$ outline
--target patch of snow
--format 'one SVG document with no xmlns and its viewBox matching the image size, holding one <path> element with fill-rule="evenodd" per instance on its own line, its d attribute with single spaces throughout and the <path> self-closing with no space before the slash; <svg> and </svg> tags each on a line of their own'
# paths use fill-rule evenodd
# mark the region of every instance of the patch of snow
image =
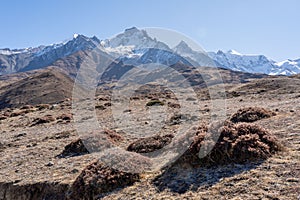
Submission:
<svg viewBox="0 0 300 200">
<path fill-rule="evenodd" d="M 230 54 L 242 56 L 242 54 L 234 50 L 229 50 L 228 53 Z"/>
<path fill-rule="evenodd" d="M 275 63 L 275 65 L 279 66 L 288 65 L 295 65 L 299 64 L 295 61 L 289 60 L 285 60 L 280 62 Z"/>
</svg>

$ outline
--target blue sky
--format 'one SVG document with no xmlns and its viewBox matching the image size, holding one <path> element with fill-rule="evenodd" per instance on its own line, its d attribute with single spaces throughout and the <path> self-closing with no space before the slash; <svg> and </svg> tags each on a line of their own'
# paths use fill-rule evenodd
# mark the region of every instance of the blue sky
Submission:
<svg viewBox="0 0 300 200">
<path fill-rule="evenodd" d="M 104 39 L 121 32 L 126 28 L 134 26 L 139 27 L 159 27 L 171 29 L 181 32 L 195 40 L 204 49 L 208 51 L 226 50 L 233 49 L 245 54 L 263 54 L 274 60 L 279 61 L 289 58 L 293 59 L 300 58 L 300 1 L 296 0 L 275 1 L 268 0 L 169 0 L 81 0 L 1 0 L 0 5 L 1 28 L 0 35 L 0 48 L 19 48 L 59 42 L 72 37 L 75 32 L 89 36 L 95 35 L 100 39 Z"/>
</svg>

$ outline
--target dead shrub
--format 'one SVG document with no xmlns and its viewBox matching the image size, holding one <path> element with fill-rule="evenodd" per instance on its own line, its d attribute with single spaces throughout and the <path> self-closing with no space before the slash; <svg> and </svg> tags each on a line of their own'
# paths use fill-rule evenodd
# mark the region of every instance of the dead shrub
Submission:
<svg viewBox="0 0 300 200">
<path fill-rule="evenodd" d="M 11 117 L 10 116 L 12 112 L 11 110 L 8 110 L 4 112 L 3 115 L 3 116 L 7 117 Z"/>
<path fill-rule="evenodd" d="M 9 117 L 2 115 L 0 115 L 0 121 L 3 120 L 7 119 Z"/>
<path fill-rule="evenodd" d="M 185 100 L 188 101 L 196 101 L 198 99 L 191 97 L 189 97 Z"/>
<path fill-rule="evenodd" d="M 147 102 L 146 106 L 149 106 L 147 107 L 152 106 L 163 106 L 164 104 L 165 103 L 159 100 L 152 100 L 148 102 Z"/>
<path fill-rule="evenodd" d="M 69 138 L 71 134 L 71 132 L 67 131 L 64 131 L 57 133 L 54 135 L 50 137 L 47 136 L 44 138 L 49 139 L 56 139 L 56 140 L 60 139 Z"/>
<path fill-rule="evenodd" d="M 127 148 L 128 151 L 139 153 L 147 153 L 155 151 L 161 149 L 165 146 L 171 143 L 172 139 L 175 136 L 171 134 L 167 134 L 169 135 L 160 136 L 158 135 L 150 137 L 138 139 L 138 140 L 130 144 Z"/>
<path fill-rule="evenodd" d="M 140 97 L 136 96 L 132 96 L 134 97 L 130 97 L 130 100 L 140 100 Z"/>
<path fill-rule="evenodd" d="M 113 130 L 104 130 L 98 132 L 96 131 L 92 133 L 86 135 L 81 138 L 78 139 L 71 142 L 70 144 L 66 145 L 62 153 L 58 155 L 59 157 L 76 156 L 86 154 L 90 152 L 98 152 L 102 150 L 107 149 L 115 145 L 124 140 L 124 138 L 115 131 Z"/>
<path fill-rule="evenodd" d="M 240 109 L 230 117 L 230 121 L 234 122 L 232 123 L 245 122 L 253 122 L 264 118 L 268 118 L 273 116 L 276 115 L 274 112 L 267 110 L 263 108 L 255 107 L 248 107 L 246 108 L 242 108 Z"/>
<path fill-rule="evenodd" d="M 168 107 L 172 108 L 177 109 L 181 108 L 180 104 L 176 103 L 168 102 L 167 106 L 168 104 Z"/>
<path fill-rule="evenodd" d="M 37 107 L 35 108 L 38 108 L 38 110 L 49 109 L 50 107 L 50 105 L 48 104 L 39 104 L 35 106 Z"/>
<path fill-rule="evenodd" d="M 177 125 L 183 122 L 184 121 L 193 120 L 193 117 L 189 116 L 191 115 L 185 114 L 175 114 L 166 122 L 170 125 Z"/>
<path fill-rule="evenodd" d="M 20 108 L 22 110 L 32 109 L 35 108 L 31 105 L 25 105 Z"/>
<path fill-rule="evenodd" d="M 124 140 L 124 138 L 118 133 L 116 131 L 107 129 L 108 130 L 105 130 L 101 133 L 104 133 L 112 143 L 117 144 Z"/>
<path fill-rule="evenodd" d="M 105 108 L 106 107 L 108 107 L 112 106 L 111 102 L 108 102 L 104 103 Z"/>
<path fill-rule="evenodd" d="M 4 144 L 0 142 L 0 152 L 4 150 L 6 148 Z"/>
<path fill-rule="evenodd" d="M 21 110 L 19 111 L 15 111 L 10 114 L 10 117 L 15 117 L 26 114 L 27 113 L 29 112 L 26 110 Z"/>
<path fill-rule="evenodd" d="M 82 155 L 90 153 L 89 152 L 84 145 L 81 139 L 80 138 L 73 141 L 64 147 L 64 149 L 61 154 L 60 154 L 56 157 L 69 157 Z"/>
<path fill-rule="evenodd" d="M 233 124 L 227 121 L 223 126 L 212 128 L 211 132 L 207 132 L 202 128 L 194 134 L 193 141 L 188 149 L 181 157 L 178 161 L 178 163 L 182 163 L 187 162 L 193 165 L 207 166 L 231 163 L 243 163 L 251 161 L 263 160 L 269 157 L 277 151 L 281 150 L 282 148 L 275 136 L 274 136 L 268 131 L 257 125 L 247 123 Z M 203 150 L 208 153 L 205 157 L 200 159 L 198 156 L 201 146 Z M 215 143 L 213 138 L 214 134 L 219 134 L 219 137 Z M 213 147 L 211 151 L 209 151 L 211 146 Z"/>
<path fill-rule="evenodd" d="M 123 172 L 109 167 L 100 162 L 101 161 L 96 160 L 87 166 L 76 179 L 72 186 L 71 186 L 69 194 L 68 199 L 94 199 L 98 194 L 109 192 L 121 187 L 124 187 L 128 185 L 132 185 L 134 182 L 138 181 L 140 177 L 139 174 Z"/>
<path fill-rule="evenodd" d="M 101 110 L 105 110 L 107 108 L 103 105 L 96 105 L 95 108 Z"/>
<path fill-rule="evenodd" d="M 99 96 L 98 101 L 109 101 L 111 99 L 108 97 L 102 96 L 104 97 L 100 97 Z"/>
<path fill-rule="evenodd" d="M 269 157 L 270 155 L 269 149 L 270 149 L 268 145 L 264 143 L 259 140 L 259 136 L 256 134 L 249 134 L 247 135 L 243 135 L 238 138 L 237 139 L 232 146 L 232 160 L 234 160 L 240 163 L 247 162 L 245 161 L 250 161 L 260 159 L 265 159 Z"/>
<path fill-rule="evenodd" d="M 55 118 L 51 115 L 46 115 L 43 117 L 34 119 L 32 125 L 30 126 L 34 126 L 40 124 L 49 123 L 55 121 Z"/>
<path fill-rule="evenodd" d="M 56 118 L 58 121 L 60 119 L 66 121 L 71 121 L 73 118 L 72 114 L 65 114 L 65 113 L 61 115 Z"/>
</svg>

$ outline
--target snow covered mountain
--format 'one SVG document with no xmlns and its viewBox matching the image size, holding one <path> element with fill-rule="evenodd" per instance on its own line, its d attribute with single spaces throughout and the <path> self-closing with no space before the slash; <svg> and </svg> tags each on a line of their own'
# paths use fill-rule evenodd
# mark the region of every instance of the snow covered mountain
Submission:
<svg viewBox="0 0 300 200">
<path fill-rule="evenodd" d="M 135 49 L 135 50 L 147 48 L 154 48 L 166 50 L 170 50 L 170 48 L 165 44 L 164 43 L 150 37 L 145 30 L 140 30 L 135 27 L 131 27 L 133 28 L 125 29 L 124 33 L 119 34 L 111 39 L 107 39 L 101 42 L 101 43 L 104 47 L 117 48 L 124 46 L 127 46 Z"/>
<path fill-rule="evenodd" d="M 188 65 L 191 65 L 191 63 L 180 55 L 175 54 L 169 46 L 164 43 L 150 37 L 145 30 L 140 30 L 135 27 L 131 27 L 133 28 L 126 29 L 124 33 L 119 34 L 112 38 L 101 41 L 101 45 L 104 49 L 103 50 L 112 55 L 118 60 L 122 61 L 125 64 L 136 65 L 154 63 L 154 64 L 172 65 L 178 62 L 181 62 Z M 149 69 L 149 65 L 147 66 L 143 66 L 145 67 Z M 152 66 L 158 66 L 154 65 Z"/>
<path fill-rule="evenodd" d="M 208 52 L 209 56 L 213 59 L 218 67 L 220 67 L 232 70 L 253 73 L 260 73 L 272 75 L 291 75 L 300 73 L 300 67 L 299 62 L 289 60 L 281 62 L 276 62 L 270 59 L 263 55 L 243 55 L 234 50 L 227 51 L 229 52 L 218 51 L 217 53 L 213 52 Z"/>
<path fill-rule="evenodd" d="M 81 35 L 74 34 L 74 38 L 66 42 L 51 45 L 47 46 L 40 46 L 36 48 L 29 48 L 17 50 L 3 49 L 0 50 L 0 74 L 8 74 L 16 72 L 20 72 L 32 70 L 42 68 L 50 65 L 57 60 L 64 57 L 72 54 L 81 50 L 86 50 L 95 48 L 100 42 L 95 36 L 91 38 Z"/>
<path fill-rule="evenodd" d="M 281 74 L 284 75 L 291 75 L 300 73 L 300 59 L 296 59 L 298 60 L 287 60 L 280 62 L 275 63 L 276 68 L 269 74 L 271 75 Z"/>
<path fill-rule="evenodd" d="M 30 48 L 14 50 L 8 49 L 0 49 L 0 75 L 32 70 L 45 67 L 50 65 L 56 61 L 80 51 L 91 50 L 98 46 L 103 51 L 113 56 L 123 63 L 132 65 L 154 63 L 168 65 L 172 65 L 179 62 L 189 65 L 210 66 L 215 66 L 236 71 L 255 73 L 260 73 L 272 75 L 291 75 L 300 73 L 300 59 L 296 60 L 287 60 L 280 62 L 276 62 L 263 55 L 243 55 L 233 50 L 225 52 L 222 51 L 205 53 L 193 50 L 186 42 L 182 41 L 172 49 L 168 45 L 149 36 L 147 32 L 134 27 L 125 30 L 124 32 L 110 39 L 99 40 L 97 37 L 87 37 L 83 35 L 74 34 L 73 39 L 64 42 L 47 46 L 41 46 L 34 48 Z"/>
</svg>

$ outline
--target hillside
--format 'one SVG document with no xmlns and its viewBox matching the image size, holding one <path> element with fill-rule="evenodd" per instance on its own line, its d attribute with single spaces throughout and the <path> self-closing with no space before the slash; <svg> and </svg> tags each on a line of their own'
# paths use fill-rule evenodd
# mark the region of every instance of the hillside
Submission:
<svg viewBox="0 0 300 200">
<path fill-rule="evenodd" d="M 49 68 L 38 71 L 31 76 L 23 78 L 12 83 L 8 85 L 3 86 L 0 90 L 0 103 L 1 101 L 0 109 L 8 107 L 19 107 L 23 105 L 49 104 L 57 103 L 66 99 L 67 98 L 71 98 L 71 94 L 73 86 L 73 80 L 66 75 L 61 70 L 53 68 Z"/>
</svg>

